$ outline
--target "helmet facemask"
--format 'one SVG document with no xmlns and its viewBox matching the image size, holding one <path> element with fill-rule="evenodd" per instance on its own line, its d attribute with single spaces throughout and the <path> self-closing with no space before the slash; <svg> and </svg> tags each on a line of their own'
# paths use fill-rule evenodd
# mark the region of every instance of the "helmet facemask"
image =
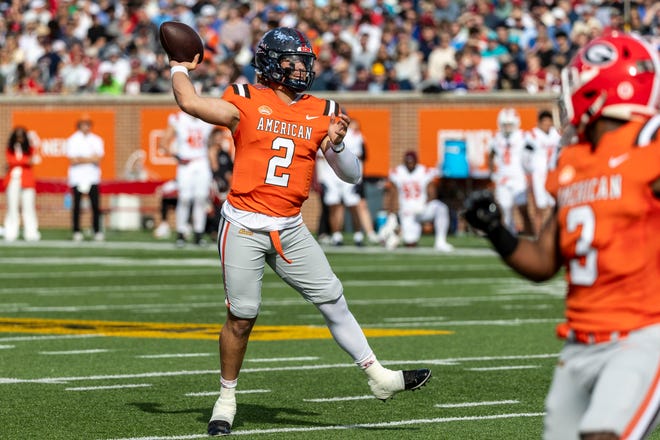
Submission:
<svg viewBox="0 0 660 440">
<path fill-rule="evenodd" d="M 309 88 L 314 80 L 315 76 L 313 68 L 316 57 L 307 38 L 297 30 L 290 28 L 278 28 L 267 32 L 257 46 L 253 64 L 259 77 L 264 81 L 280 84 L 297 93 L 303 92 Z"/>
<path fill-rule="evenodd" d="M 271 79 L 298 93 L 305 91 L 310 87 L 315 77 L 315 73 L 313 72 L 313 68 L 315 57 L 311 54 L 292 54 L 287 53 L 279 55 L 276 62 L 276 66 L 273 70 Z"/>
</svg>

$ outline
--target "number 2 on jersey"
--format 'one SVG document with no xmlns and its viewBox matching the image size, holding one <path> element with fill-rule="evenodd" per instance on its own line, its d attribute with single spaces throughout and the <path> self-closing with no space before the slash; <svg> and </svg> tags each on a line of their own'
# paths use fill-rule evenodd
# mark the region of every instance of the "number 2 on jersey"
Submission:
<svg viewBox="0 0 660 440">
<path fill-rule="evenodd" d="M 275 156 L 270 159 L 268 163 L 268 168 L 265 183 L 277 186 L 287 187 L 288 185 L 290 174 L 285 173 L 277 169 L 287 168 L 291 165 L 294 154 L 295 145 L 292 139 L 278 137 L 273 140 L 270 148 L 277 151 L 278 150 L 285 149 L 285 157 Z"/>
<path fill-rule="evenodd" d="M 570 283 L 577 285 L 589 286 L 594 283 L 598 276 L 597 261 L 598 252 L 592 245 L 595 233 L 595 217 L 592 208 L 588 206 L 582 206 L 569 209 L 567 215 L 566 225 L 568 232 L 575 232 L 581 226 L 581 232 L 576 244 L 575 253 L 578 258 L 574 258 L 569 261 L 570 275 Z"/>
</svg>

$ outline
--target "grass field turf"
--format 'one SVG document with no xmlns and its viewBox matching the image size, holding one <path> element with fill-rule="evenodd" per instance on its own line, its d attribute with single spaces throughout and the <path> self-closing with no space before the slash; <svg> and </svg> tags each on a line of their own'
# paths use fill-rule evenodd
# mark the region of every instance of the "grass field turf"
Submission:
<svg viewBox="0 0 660 440">
<path fill-rule="evenodd" d="M 344 285 L 350 308 L 364 329 L 381 362 L 393 368 L 431 367 L 435 376 L 421 391 L 401 393 L 385 404 L 370 396 L 365 377 L 330 337 L 319 313 L 268 269 L 265 276 L 262 312 L 239 381 L 238 410 L 232 435 L 250 438 L 323 439 L 535 439 L 541 436 L 543 404 L 561 342 L 554 338 L 554 326 L 562 317 L 564 284 L 561 277 L 539 285 L 522 280 L 504 267 L 481 238 L 451 238 L 458 251 L 452 255 L 434 254 L 429 247 L 388 253 L 375 247 L 328 249 L 328 258 Z M 205 439 L 206 424 L 218 391 L 217 333 L 225 314 L 217 254 L 214 247 L 177 249 L 170 243 L 155 242 L 143 233 L 108 233 L 107 243 L 72 244 L 61 231 L 45 231 L 45 239 L 37 244 L 0 245 L 0 433 L 2 439 Z"/>
</svg>

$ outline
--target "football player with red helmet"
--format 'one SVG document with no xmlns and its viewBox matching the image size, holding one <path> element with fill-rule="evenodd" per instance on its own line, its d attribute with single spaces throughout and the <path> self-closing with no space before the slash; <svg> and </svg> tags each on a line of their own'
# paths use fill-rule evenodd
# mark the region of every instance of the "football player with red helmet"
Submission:
<svg viewBox="0 0 660 440">
<path fill-rule="evenodd" d="M 567 286 L 565 320 L 557 328 L 557 335 L 565 340 L 546 401 L 544 438 L 594 440 L 637 439 L 648 437 L 655 427 L 660 409 L 660 218 L 660 118 L 658 114 L 660 87 L 660 61 L 656 50 L 640 38 L 630 34 L 613 33 L 593 40 L 580 50 L 562 73 L 562 98 L 575 143 L 562 148 L 554 171 L 548 175 L 546 187 L 556 200 L 554 211 L 535 240 L 514 237 L 502 223 L 499 208 L 490 193 L 473 193 L 466 202 L 465 218 L 472 226 L 485 232 L 504 261 L 517 272 L 534 281 L 549 280 L 565 267 Z"/>
</svg>

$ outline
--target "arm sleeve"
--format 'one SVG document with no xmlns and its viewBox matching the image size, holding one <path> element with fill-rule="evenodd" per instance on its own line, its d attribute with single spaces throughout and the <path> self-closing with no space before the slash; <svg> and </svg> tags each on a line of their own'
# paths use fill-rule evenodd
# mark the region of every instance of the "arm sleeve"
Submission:
<svg viewBox="0 0 660 440">
<path fill-rule="evenodd" d="M 340 153 L 336 153 L 332 148 L 327 148 L 324 154 L 327 162 L 340 179 L 348 183 L 355 184 L 360 182 L 362 175 L 362 168 L 359 159 L 349 149 L 345 148 Z"/>
</svg>

